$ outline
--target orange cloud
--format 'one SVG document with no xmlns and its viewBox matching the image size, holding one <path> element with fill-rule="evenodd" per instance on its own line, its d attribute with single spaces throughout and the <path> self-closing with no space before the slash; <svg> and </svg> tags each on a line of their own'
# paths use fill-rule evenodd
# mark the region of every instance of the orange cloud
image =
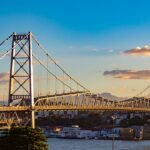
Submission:
<svg viewBox="0 0 150 150">
<path fill-rule="evenodd" d="M 5 84 L 9 83 L 9 78 L 10 74 L 7 72 L 4 72 L 0 73 L 0 83 L 1 85 L 5 85 Z M 17 80 L 20 82 L 22 82 L 26 79 L 22 78 L 19 78 Z M 14 83 L 16 84 L 17 83 L 14 79 Z M 18 74 L 21 75 L 23 74 Z"/>
<path fill-rule="evenodd" d="M 139 47 L 134 48 L 129 50 L 124 51 L 123 54 L 131 55 L 136 56 L 141 55 L 146 56 L 150 56 L 150 47 L 147 45 L 146 44 L 143 48 Z"/>
<path fill-rule="evenodd" d="M 113 70 L 109 71 L 105 71 L 104 73 L 104 76 L 111 76 L 115 78 L 124 79 L 144 79 L 145 80 L 150 79 L 150 70 L 142 70 L 138 71 L 128 70 Z"/>
<path fill-rule="evenodd" d="M 69 76 L 64 76 L 66 75 L 58 77 L 61 81 L 69 81 L 70 80 Z"/>
<path fill-rule="evenodd" d="M 4 73 L 0 73 L 0 84 L 5 84 L 9 82 L 9 73 L 7 72 L 2 72 Z"/>
</svg>

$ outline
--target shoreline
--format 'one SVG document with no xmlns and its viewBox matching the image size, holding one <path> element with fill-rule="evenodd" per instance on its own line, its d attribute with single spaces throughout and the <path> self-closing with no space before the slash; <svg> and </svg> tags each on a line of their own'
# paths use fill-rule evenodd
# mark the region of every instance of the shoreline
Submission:
<svg viewBox="0 0 150 150">
<path fill-rule="evenodd" d="M 83 138 L 69 137 L 47 137 L 47 139 L 62 139 L 75 140 L 94 140 L 107 141 L 111 141 L 114 139 L 110 138 L 97 138 L 99 139 L 91 138 Z M 150 141 L 150 139 L 124 139 L 116 138 L 113 140 L 118 141 Z"/>
</svg>

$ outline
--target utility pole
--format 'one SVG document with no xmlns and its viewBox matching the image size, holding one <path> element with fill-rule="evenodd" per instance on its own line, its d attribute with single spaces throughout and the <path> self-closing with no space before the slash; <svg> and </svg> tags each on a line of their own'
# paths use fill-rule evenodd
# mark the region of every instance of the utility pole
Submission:
<svg viewBox="0 0 150 150">
<path fill-rule="evenodd" d="M 115 118 L 116 120 L 115 116 L 110 117 L 112 118 L 112 136 L 113 134 L 112 139 L 112 150 L 115 150 L 115 141 L 114 128 Z"/>
</svg>

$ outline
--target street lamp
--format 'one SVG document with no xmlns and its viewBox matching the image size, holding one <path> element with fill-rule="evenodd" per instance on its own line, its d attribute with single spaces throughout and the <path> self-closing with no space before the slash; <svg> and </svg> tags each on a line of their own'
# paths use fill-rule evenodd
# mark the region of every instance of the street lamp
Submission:
<svg viewBox="0 0 150 150">
<path fill-rule="evenodd" d="M 114 122 L 116 118 L 114 115 L 112 117 L 111 115 L 112 121 L 112 150 L 114 150 L 115 137 L 114 134 Z"/>
</svg>

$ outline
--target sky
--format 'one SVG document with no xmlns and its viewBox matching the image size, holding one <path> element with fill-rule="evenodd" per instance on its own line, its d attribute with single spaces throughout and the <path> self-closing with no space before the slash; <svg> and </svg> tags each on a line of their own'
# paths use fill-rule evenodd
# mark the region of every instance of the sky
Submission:
<svg viewBox="0 0 150 150">
<path fill-rule="evenodd" d="M 66 70 L 75 78 L 94 93 L 110 92 L 115 95 L 123 97 L 133 96 L 137 94 L 150 84 L 150 50 L 148 45 L 150 45 L 150 0 L 138 0 L 134 1 L 128 0 L 73 0 L 54 0 L 30 0 L 22 1 L 18 0 L 12 1 L 13 0 L 1 1 L 0 4 L 0 42 L 2 40 L 13 32 L 24 33 L 31 31 L 42 44 L 59 63 Z"/>
</svg>

